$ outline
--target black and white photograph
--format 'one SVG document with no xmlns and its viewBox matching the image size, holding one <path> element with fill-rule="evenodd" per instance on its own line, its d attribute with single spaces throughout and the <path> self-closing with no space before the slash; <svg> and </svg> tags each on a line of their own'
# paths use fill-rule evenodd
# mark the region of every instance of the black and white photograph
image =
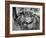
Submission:
<svg viewBox="0 0 46 38">
<path fill-rule="evenodd" d="M 19 37 L 24 36 L 31 36 L 40 35 L 44 35 L 45 33 L 45 28 L 44 30 L 45 26 L 45 13 L 44 9 L 45 11 L 44 3 L 39 3 L 31 2 L 27 2 L 13 1 L 7 1 L 5 7 L 6 8 L 5 13 L 6 11 L 5 16 L 5 20 L 6 18 L 5 23 L 5 36 L 8 37 L 17 37 L 21 36 Z"/>
<path fill-rule="evenodd" d="M 15 29 L 15 31 L 19 30 L 17 31 L 22 30 L 39 30 L 40 28 L 40 15 L 39 14 L 40 8 L 35 8 L 23 7 L 14 7 L 12 8 L 13 12 L 12 19 L 13 17 L 12 21 L 13 19 L 13 25 L 12 23 L 13 30 L 12 28 L 13 32 Z"/>
<path fill-rule="evenodd" d="M 30 32 L 33 33 L 38 32 L 42 32 L 42 6 L 37 6 L 33 5 L 35 6 L 31 5 L 21 5 L 15 4 L 11 4 L 10 7 L 10 28 L 11 34 L 13 32 L 14 33 L 18 33 L 16 34 L 21 33 L 26 33 L 24 32 L 28 33 Z"/>
<path fill-rule="evenodd" d="M 44 3 L 40 3 L 32 2 L 27 2 L 13 1 L 6 1 L 6 4 L 5 9 L 6 7 L 5 12 L 6 12 L 5 15 L 5 36 L 8 37 L 17 37 L 21 36 L 19 37 L 24 36 L 31 36 L 40 35 L 44 35 L 45 33 L 45 28 L 44 30 L 45 26 L 45 13 L 44 9 L 45 11 Z"/>
</svg>

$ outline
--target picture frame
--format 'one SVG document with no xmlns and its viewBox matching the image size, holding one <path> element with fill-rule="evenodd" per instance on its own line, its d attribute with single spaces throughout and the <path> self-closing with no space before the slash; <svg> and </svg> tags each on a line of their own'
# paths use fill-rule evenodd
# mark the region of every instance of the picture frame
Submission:
<svg viewBox="0 0 46 38">
<path fill-rule="evenodd" d="M 36 3 L 36 2 L 5 1 L 5 37 L 18 37 L 18 36 L 34 36 L 34 35 L 44 35 L 45 34 L 45 6 L 44 3 Z M 23 29 L 23 30 L 22 29 L 20 31 L 13 30 L 15 28 L 16 29 L 16 27 L 15 26 L 13 27 L 12 25 L 13 25 L 13 22 L 11 18 L 12 18 L 12 15 L 14 17 L 14 14 L 18 12 L 21 12 L 21 11 L 17 11 L 17 10 L 20 10 L 21 9 L 21 10 L 24 9 L 24 12 L 28 13 L 26 12 L 28 10 L 29 11 L 30 12 L 30 11 L 29 11 L 31 9 L 33 13 L 33 10 L 35 10 L 37 8 L 37 11 L 38 9 L 40 10 L 38 11 L 39 13 L 36 13 L 36 15 L 39 15 L 40 16 L 40 19 L 41 21 L 39 21 L 40 23 L 39 25 L 40 25 L 40 28 L 39 29 L 34 29 L 33 30 L 28 28 L 27 26 L 28 30 L 26 29 L 26 26 L 25 29 Z M 16 12 L 14 13 L 14 10 L 16 10 Z M 25 9 L 27 10 L 25 11 Z M 32 26 L 30 28 L 32 28 Z M 39 29 L 41 29 L 41 31 Z M 24 27 L 21 27 L 24 28 Z M 35 30 L 35 31 L 32 31 Z M 27 9 L 27 8 L 29 8 Z M 28 25 L 30 25 L 28 24 Z M 12 28 L 14 28 L 12 29 Z M 22 9 L 21 8 L 22 8 Z M 29 9 L 29 10 L 28 10 Z M 33 9 L 33 10 L 32 10 Z M 13 15 L 12 14 L 13 14 Z M 17 14 L 18 15 L 18 14 Z M 24 18 L 25 19 L 25 18 Z M 15 20 L 14 20 L 15 21 Z M 25 29 L 26 29 L 26 30 Z M 22 30 L 22 31 L 21 31 Z M 14 31 L 14 32 L 13 32 Z"/>
</svg>

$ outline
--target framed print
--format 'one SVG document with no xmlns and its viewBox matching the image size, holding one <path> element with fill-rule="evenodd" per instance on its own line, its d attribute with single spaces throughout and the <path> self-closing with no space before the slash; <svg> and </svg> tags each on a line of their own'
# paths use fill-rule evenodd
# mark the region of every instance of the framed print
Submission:
<svg viewBox="0 0 46 38">
<path fill-rule="evenodd" d="M 8 37 L 13 37 L 22 36 L 26 36 L 39 35 L 44 35 L 45 33 L 45 28 L 44 30 L 45 26 L 45 14 L 44 9 L 45 11 L 44 3 L 40 3 L 30 2 L 26 2 L 12 1 L 6 1 L 5 6 L 6 7 L 5 10 L 6 11 L 5 16 L 5 28 L 6 26 L 5 31 L 5 36 Z"/>
</svg>

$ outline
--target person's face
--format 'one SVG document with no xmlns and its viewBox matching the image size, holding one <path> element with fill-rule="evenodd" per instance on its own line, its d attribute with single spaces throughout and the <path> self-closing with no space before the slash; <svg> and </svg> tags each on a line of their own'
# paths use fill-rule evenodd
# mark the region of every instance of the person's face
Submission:
<svg viewBox="0 0 46 38">
<path fill-rule="evenodd" d="M 31 22 L 32 20 L 32 13 L 28 12 L 26 12 L 25 15 L 25 21 L 27 22 Z"/>
</svg>

